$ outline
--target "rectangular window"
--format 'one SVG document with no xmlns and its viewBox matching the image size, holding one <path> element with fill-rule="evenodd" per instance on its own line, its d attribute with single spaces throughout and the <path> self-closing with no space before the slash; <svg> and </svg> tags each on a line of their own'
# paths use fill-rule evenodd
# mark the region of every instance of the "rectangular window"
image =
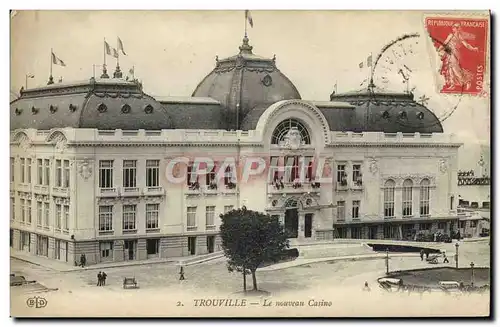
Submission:
<svg viewBox="0 0 500 327">
<path fill-rule="evenodd" d="M 102 188 L 112 188 L 113 186 L 113 160 L 102 160 L 100 161 L 99 162 L 99 187 Z"/>
<path fill-rule="evenodd" d="M 69 205 L 64 205 L 64 209 L 63 224 L 63 230 L 68 231 L 69 229 Z"/>
<path fill-rule="evenodd" d="M 13 182 L 15 181 L 15 158 L 12 158 L 11 156 L 10 161 L 10 181 Z"/>
<path fill-rule="evenodd" d="M 337 201 L 337 220 L 341 221 L 344 220 L 345 220 L 345 201 Z"/>
<path fill-rule="evenodd" d="M 146 204 L 146 229 L 158 229 L 159 227 L 159 204 L 155 203 L 157 204 Z"/>
<path fill-rule="evenodd" d="M 450 199 L 450 210 L 453 210 L 454 208 L 454 196 L 451 196 Z"/>
<path fill-rule="evenodd" d="M 430 230 L 432 226 L 432 224 L 430 223 L 421 223 L 419 227 L 420 227 L 420 230 Z"/>
<path fill-rule="evenodd" d="M 394 194 L 395 190 L 394 187 L 386 187 L 384 190 L 384 217 L 389 218 L 394 217 L 395 213 L 394 206 Z"/>
<path fill-rule="evenodd" d="M 466 227 L 466 221 L 460 221 L 459 224 L 459 228 L 461 229 L 465 229 Z"/>
<path fill-rule="evenodd" d="M 214 220 L 215 216 L 215 206 L 207 206 L 206 209 L 206 226 L 214 226 L 215 224 Z"/>
<path fill-rule="evenodd" d="M 146 186 L 149 187 L 158 187 L 159 185 L 159 165 L 160 161 L 158 160 L 147 160 L 146 163 Z"/>
<path fill-rule="evenodd" d="M 354 219 L 358 219 L 359 217 L 359 213 L 360 201 L 358 200 L 356 200 L 352 202 L 352 218 Z"/>
<path fill-rule="evenodd" d="M 155 255 L 159 253 L 159 248 L 160 240 L 158 239 L 147 239 L 146 247 L 147 249 L 147 255 Z"/>
<path fill-rule="evenodd" d="M 429 216 L 429 203 L 430 193 L 430 189 L 428 185 L 421 185 L 420 190 L 420 216 Z"/>
<path fill-rule="evenodd" d="M 136 228 L 136 205 L 123 205 L 123 230 L 135 230 Z"/>
<path fill-rule="evenodd" d="M 25 209 L 26 204 L 26 200 L 22 198 L 20 200 L 21 219 L 21 223 L 22 222 L 24 223 L 26 220 L 26 207 Z"/>
<path fill-rule="evenodd" d="M 279 157 L 272 157 L 271 156 L 270 161 L 269 177 L 272 181 L 272 183 L 275 183 L 279 181 L 281 176 L 280 177 L 279 161 Z"/>
<path fill-rule="evenodd" d="M 346 238 L 347 236 L 347 231 L 345 227 L 338 227 L 340 228 L 336 228 L 337 237 L 343 239 L 341 238 Z"/>
<path fill-rule="evenodd" d="M 338 164 L 337 167 L 337 183 L 339 183 L 341 187 L 342 186 L 346 186 L 347 184 L 347 175 L 345 170 L 346 168 L 345 164 Z"/>
<path fill-rule="evenodd" d="M 216 173 L 217 163 L 214 162 L 214 165 L 211 171 L 206 174 L 206 185 L 210 185 L 214 183 L 216 183 Z M 208 167 L 207 168 L 208 170 Z"/>
<path fill-rule="evenodd" d="M 357 186 L 361 186 L 362 184 L 362 183 L 361 164 L 353 164 L 352 180 L 355 185 Z"/>
<path fill-rule="evenodd" d="M 113 207 L 114 206 L 111 205 L 107 206 L 99 206 L 99 230 L 102 231 L 112 231 L 113 229 L 112 223 L 113 217 Z"/>
<path fill-rule="evenodd" d="M 470 223 L 470 228 L 476 228 L 477 226 L 477 221 L 475 220 L 471 220 Z"/>
<path fill-rule="evenodd" d="M 446 230 L 446 224 L 445 222 L 442 222 L 438 223 L 438 229 L 444 230 L 445 228 Z"/>
<path fill-rule="evenodd" d="M 26 170 L 25 164 L 26 166 L 25 158 L 20 158 L 20 167 L 21 179 L 21 183 L 25 183 L 25 168 Z"/>
<path fill-rule="evenodd" d="M 32 183 L 31 168 L 32 170 L 32 159 L 30 158 L 27 159 L 26 170 L 26 177 L 27 183 Z"/>
<path fill-rule="evenodd" d="M 224 213 L 226 213 L 233 210 L 234 208 L 234 206 L 232 205 L 228 205 L 224 206 Z"/>
<path fill-rule="evenodd" d="M 304 157 L 304 165 L 306 170 L 305 173 L 306 174 L 305 179 L 306 181 L 310 182 L 314 181 L 315 177 L 314 171 L 313 168 L 314 164 L 313 161 L 313 157 Z"/>
<path fill-rule="evenodd" d="M 136 186 L 136 161 L 134 160 L 124 160 L 123 163 L 123 186 L 126 188 L 135 188 Z"/>
<path fill-rule="evenodd" d="M 407 217 L 412 216 L 412 187 L 410 186 L 403 186 L 402 193 L 403 200 L 402 203 L 402 211 L 403 217 Z"/>
<path fill-rule="evenodd" d="M 64 160 L 63 163 L 63 187 L 68 188 L 70 187 L 70 167 L 69 160 Z"/>
<path fill-rule="evenodd" d="M 113 242 L 100 242 L 99 247 L 100 245 L 100 250 L 101 258 L 108 258 L 112 257 L 113 246 Z"/>
<path fill-rule="evenodd" d="M 194 163 L 193 162 L 189 162 L 187 166 L 186 180 L 187 184 L 188 185 L 192 185 L 192 184 L 197 182 L 197 175 L 195 171 L 193 171 L 194 166 L 193 168 Z"/>
<path fill-rule="evenodd" d="M 37 225 L 38 227 L 42 227 L 43 223 L 43 202 L 39 201 L 37 203 Z"/>
<path fill-rule="evenodd" d="M 62 187 L 62 163 L 60 159 L 56 160 L 56 187 Z"/>
<path fill-rule="evenodd" d="M 50 161 L 49 159 L 45 159 L 44 162 L 44 185 L 50 186 Z"/>
<path fill-rule="evenodd" d="M 61 241 L 59 240 L 55 240 L 54 247 L 55 245 L 54 254 L 54 258 L 58 260 L 60 259 L 60 255 Z"/>
<path fill-rule="evenodd" d="M 286 157 L 285 162 L 285 169 L 286 175 L 289 175 L 288 182 L 293 182 L 297 179 L 299 178 L 299 157 L 297 156 L 294 156 L 290 157 Z"/>
<path fill-rule="evenodd" d="M 31 209 L 32 201 L 30 200 L 26 200 L 26 223 L 30 225 L 32 221 L 32 214 Z"/>
<path fill-rule="evenodd" d="M 55 228 L 60 230 L 61 229 L 62 211 L 62 205 L 60 204 L 56 204 L 56 215 Z"/>
<path fill-rule="evenodd" d="M 362 237 L 362 232 L 360 227 L 352 227 L 351 230 L 351 238 L 354 239 L 361 239 Z"/>
<path fill-rule="evenodd" d="M 224 176 L 224 185 L 228 186 L 229 185 L 232 183 L 233 183 L 233 175 L 231 166 L 227 166 L 225 169 Z"/>
<path fill-rule="evenodd" d="M 190 228 L 196 227 L 196 211 L 197 207 L 188 207 L 187 210 L 187 227 Z"/>
<path fill-rule="evenodd" d="M 43 160 L 41 159 L 37 159 L 37 171 L 38 185 L 43 185 Z"/>
<path fill-rule="evenodd" d="M 44 225 L 45 227 L 49 227 L 50 217 L 50 204 L 49 202 L 45 202 L 44 205 Z"/>
<path fill-rule="evenodd" d="M 10 215 L 11 221 L 14 221 L 15 219 L 15 198 L 10 198 L 10 211 L 11 209 Z"/>
</svg>

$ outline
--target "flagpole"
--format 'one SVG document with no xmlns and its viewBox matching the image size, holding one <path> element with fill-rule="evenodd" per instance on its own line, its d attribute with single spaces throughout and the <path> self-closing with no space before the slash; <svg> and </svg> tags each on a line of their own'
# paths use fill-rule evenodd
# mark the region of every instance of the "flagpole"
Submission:
<svg viewBox="0 0 500 327">
<path fill-rule="evenodd" d="M 245 10 L 245 37 L 247 37 L 247 26 L 248 16 L 248 12 L 249 11 Z"/>
<path fill-rule="evenodd" d="M 106 41 L 104 37 L 103 50 L 103 57 L 104 67 L 106 64 Z"/>
<path fill-rule="evenodd" d="M 53 83 L 52 69 L 53 61 L 53 48 L 51 48 L 50 65 L 50 73 L 49 80 L 47 84 L 48 85 L 54 84 Z"/>
</svg>

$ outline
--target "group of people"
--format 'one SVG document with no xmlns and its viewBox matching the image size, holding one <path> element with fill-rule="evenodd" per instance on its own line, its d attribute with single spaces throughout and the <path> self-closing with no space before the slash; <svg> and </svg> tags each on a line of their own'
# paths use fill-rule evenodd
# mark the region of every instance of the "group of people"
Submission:
<svg viewBox="0 0 500 327">
<path fill-rule="evenodd" d="M 427 250 L 421 249 L 420 254 L 421 260 L 422 262 L 424 258 L 424 254 L 426 257 L 427 262 L 429 258 L 429 251 Z M 449 263 L 449 261 L 446 255 L 446 251 L 442 250 L 444 251 L 441 251 L 441 254 L 443 258 L 443 263 Z M 437 260 L 437 256 L 436 259 Z M 437 263 L 437 261 L 435 262 Z"/>
<path fill-rule="evenodd" d="M 105 286 L 106 282 L 107 274 L 105 272 L 101 272 L 101 270 L 97 275 L 98 283 L 97 281 L 97 286 Z"/>
</svg>

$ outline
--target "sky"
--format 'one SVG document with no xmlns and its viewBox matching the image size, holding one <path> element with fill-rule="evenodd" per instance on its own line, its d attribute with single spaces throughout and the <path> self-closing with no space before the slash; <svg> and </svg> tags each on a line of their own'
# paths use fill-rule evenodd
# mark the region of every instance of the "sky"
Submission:
<svg viewBox="0 0 500 327">
<path fill-rule="evenodd" d="M 142 80 L 146 92 L 154 96 L 190 96 L 197 85 L 215 66 L 215 57 L 224 58 L 236 54 L 244 34 L 245 22 L 244 11 L 17 11 L 11 18 L 11 91 L 16 92 L 26 83 L 26 74 L 34 74 L 34 78 L 28 80 L 28 87 L 46 85 L 50 68 L 51 50 L 66 63 L 67 67 L 53 66 L 53 74 L 56 82 L 61 76 L 65 82 L 89 79 L 93 74 L 93 65 L 103 64 L 104 38 L 115 48 L 118 35 L 123 42 L 126 56 L 120 56 L 120 66 L 125 73 L 134 66 L 136 77 Z M 404 59 L 415 71 L 410 82 L 416 96 L 429 96 L 428 106 L 438 117 L 451 116 L 443 122 L 444 132 L 457 134 L 460 141 L 471 143 L 489 143 L 490 123 L 489 97 L 480 98 L 467 95 L 442 96 L 436 90 L 437 71 L 436 52 L 425 33 L 424 16 L 437 14 L 419 11 L 403 12 L 371 11 L 251 11 L 254 27 L 248 26 L 248 35 L 255 54 L 270 58 L 276 55 L 277 66 L 295 85 L 304 100 L 328 100 L 335 84 L 339 93 L 361 88 L 360 84 L 369 76 L 369 69 L 359 69 L 359 64 L 371 55 L 376 58 L 384 45 L 404 34 L 417 33 L 421 35 L 415 56 Z M 387 73 L 390 80 L 388 87 L 393 90 L 405 91 L 399 75 Z M 108 70 L 114 71 L 116 59 L 107 56 Z M 379 76 L 384 74 L 381 69 L 374 71 Z M 98 66 L 96 76 L 101 72 Z"/>
</svg>

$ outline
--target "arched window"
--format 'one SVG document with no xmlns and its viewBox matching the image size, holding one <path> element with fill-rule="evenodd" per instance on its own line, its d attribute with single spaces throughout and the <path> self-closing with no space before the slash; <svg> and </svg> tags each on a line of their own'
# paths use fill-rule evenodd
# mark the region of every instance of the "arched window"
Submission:
<svg viewBox="0 0 500 327">
<path fill-rule="evenodd" d="M 387 180 L 384 186 L 384 217 L 391 218 L 389 217 L 394 217 L 394 200 L 395 186 L 395 182 L 392 180 Z"/>
<path fill-rule="evenodd" d="M 298 204 L 296 199 L 292 198 L 290 198 L 286 200 L 285 204 L 285 208 L 297 208 Z"/>
<path fill-rule="evenodd" d="M 413 184 L 412 180 L 408 179 L 403 182 L 402 207 L 403 216 L 411 216 L 412 214 L 412 194 Z"/>
<path fill-rule="evenodd" d="M 301 141 L 305 144 L 311 144 L 311 140 L 309 132 L 305 126 L 299 121 L 295 119 L 286 119 L 278 124 L 273 133 L 272 136 L 271 144 L 279 144 L 285 141 L 285 137 L 288 136 L 291 130 L 297 131 L 301 138 Z"/>
<path fill-rule="evenodd" d="M 430 183 L 428 179 L 423 179 L 420 184 L 420 216 L 428 216 L 429 214 L 430 191 Z"/>
</svg>

